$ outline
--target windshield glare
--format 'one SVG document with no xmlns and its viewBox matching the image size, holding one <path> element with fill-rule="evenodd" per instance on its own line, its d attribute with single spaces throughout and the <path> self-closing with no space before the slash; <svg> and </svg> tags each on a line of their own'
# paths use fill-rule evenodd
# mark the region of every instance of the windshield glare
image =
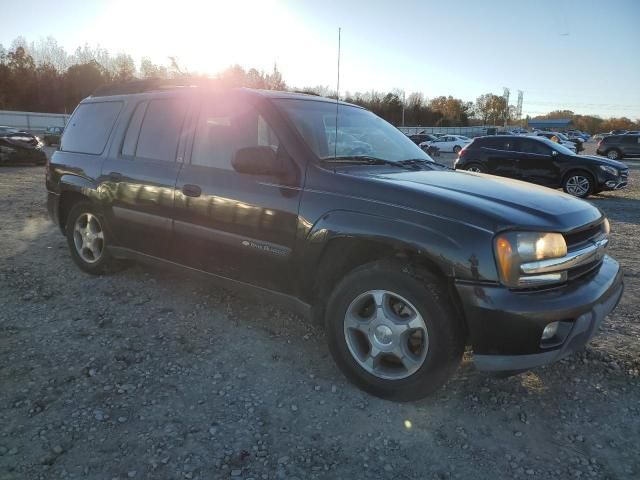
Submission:
<svg viewBox="0 0 640 480">
<path fill-rule="evenodd" d="M 328 159 L 336 157 L 372 157 L 389 161 L 419 160 L 434 161 L 399 130 L 368 110 L 348 105 L 313 100 L 279 99 L 275 103 L 286 112 L 307 144 L 320 159 Z M 337 111 L 337 130 L 336 127 L 336 109 Z"/>
</svg>

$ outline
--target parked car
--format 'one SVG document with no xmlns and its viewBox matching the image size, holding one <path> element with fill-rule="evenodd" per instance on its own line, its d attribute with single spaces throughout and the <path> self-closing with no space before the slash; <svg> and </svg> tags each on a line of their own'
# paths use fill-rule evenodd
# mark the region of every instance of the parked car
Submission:
<svg viewBox="0 0 640 480">
<path fill-rule="evenodd" d="M 569 141 L 576 143 L 582 144 L 586 141 L 585 140 L 584 136 L 580 133 L 576 132 L 567 132 L 565 135 Z"/>
<path fill-rule="evenodd" d="M 533 134 L 531 136 L 544 137 L 553 140 L 554 138 L 558 138 L 558 142 L 556 142 L 577 153 L 583 148 L 576 143 L 571 141 L 564 135 L 558 132 L 540 131 Z"/>
<path fill-rule="evenodd" d="M 43 139 L 44 144 L 49 146 L 52 145 L 59 145 L 60 141 L 63 131 L 63 127 L 47 127 L 44 134 Z"/>
<path fill-rule="evenodd" d="M 627 135 L 640 135 L 640 131 L 636 130 L 637 131 L 628 131 L 624 134 Z"/>
<path fill-rule="evenodd" d="M 553 188 L 562 188 L 568 194 L 583 198 L 604 190 L 617 190 L 627 186 L 629 168 L 623 163 L 594 156 L 582 156 L 544 137 L 513 137 L 483 137 L 477 138 L 461 152 L 454 165 L 454 169 L 493 174 L 530 182 Z"/>
<path fill-rule="evenodd" d="M 125 258 L 185 267 L 205 274 L 229 287 L 248 288 L 287 304 L 323 322 L 330 351 L 338 366 L 351 381 L 372 394 L 399 401 L 420 398 L 438 389 L 456 369 L 466 344 L 471 345 L 477 368 L 497 372 L 517 372 L 558 360 L 584 346 L 617 303 L 624 289 L 620 265 L 607 254 L 609 223 L 597 208 L 576 198 L 522 182 L 452 170 L 435 163 L 400 131 L 364 108 L 329 99 L 276 91 L 154 88 L 137 85 L 130 90 L 105 88 L 78 104 L 46 171 L 47 207 L 65 237 L 73 260 L 85 273 L 104 274 L 114 259 Z M 355 154 L 347 142 L 327 141 L 337 115 L 340 127 L 371 148 L 368 154 Z"/>
<path fill-rule="evenodd" d="M 432 134 L 426 133 L 422 133 L 418 134 L 410 135 L 409 138 L 417 145 L 419 145 L 424 142 L 435 141 L 438 137 Z"/>
<path fill-rule="evenodd" d="M 615 129 L 617 130 L 612 130 L 607 134 L 611 135 L 623 135 L 627 133 L 629 131 L 622 129 Z"/>
<path fill-rule="evenodd" d="M 613 160 L 618 160 L 623 158 L 640 156 L 640 135 L 622 134 L 624 135 L 616 135 L 606 136 L 598 143 L 596 153 L 607 157 Z"/>
<path fill-rule="evenodd" d="M 424 142 L 420 144 L 420 148 L 421 147 L 432 145 L 438 147 L 440 151 L 450 152 L 457 153 L 466 145 L 472 140 L 467 137 L 460 135 L 443 135 L 437 139 L 429 142 Z"/>
<path fill-rule="evenodd" d="M 0 164 L 37 164 L 42 165 L 46 163 L 47 159 L 46 153 L 42 149 L 43 144 L 36 136 L 19 130 L 8 127 L 0 127 Z"/>
</svg>

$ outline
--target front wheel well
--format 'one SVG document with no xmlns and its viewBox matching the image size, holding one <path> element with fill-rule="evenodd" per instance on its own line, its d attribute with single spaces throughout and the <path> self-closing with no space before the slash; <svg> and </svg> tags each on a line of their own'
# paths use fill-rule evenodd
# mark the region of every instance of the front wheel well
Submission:
<svg viewBox="0 0 640 480">
<path fill-rule="evenodd" d="M 396 261 L 398 264 L 411 266 L 413 271 L 427 270 L 440 281 L 450 294 L 450 300 L 454 305 L 459 306 L 457 296 L 451 279 L 438 264 L 423 254 L 412 249 L 396 246 L 373 240 L 354 239 L 345 237 L 331 240 L 324 250 L 317 264 L 315 279 L 309 295 L 314 312 L 314 318 L 321 322 L 324 316 L 324 304 L 331 294 L 334 288 L 345 276 L 358 267 L 375 261 L 386 260 Z"/>
<path fill-rule="evenodd" d="M 563 177 L 562 183 L 564 186 L 564 184 L 571 175 L 576 174 L 581 174 L 585 175 L 586 174 L 594 183 L 595 181 L 595 177 L 593 173 L 586 169 L 582 168 L 572 168 L 565 173 Z"/>
<path fill-rule="evenodd" d="M 64 231 L 67 221 L 69 212 L 70 212 L 74 205 L 81 201 L 90 200 L 87 196 L 81 193 L 74 191 L 63 191 L 60 196 L 58 211 L 59 215 L 59 224 L 60 228 Z"/>
</svg>

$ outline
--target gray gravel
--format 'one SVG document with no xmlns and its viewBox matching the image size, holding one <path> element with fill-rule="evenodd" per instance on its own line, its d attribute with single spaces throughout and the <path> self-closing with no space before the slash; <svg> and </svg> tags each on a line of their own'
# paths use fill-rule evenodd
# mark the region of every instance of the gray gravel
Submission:
<svg viewBox="0 0 640 480">
<path fill-rule="evenodd" d="M 468 354 L 454 378 L 437 395 L 417 403 L 395 404 L 366 395 L 347 383 L 332 362 L 321 331 L 301 318 L 254 299 L 216 288 L 201 278 L 134 265 L 110 276 L 96 278 L 81 273 L 71 262 L 64 239 L 46 218 L 42 167 L 4 167 L 0 169 L 0 429 L 0 479 L 216 479 L 354 479 L 393 478 L 404 479 L 587 478 L 632 479 L 640 477 L 640 332 L 638 307 L 640 303 L 640 168 L 633 168 L 630 190 L 600 195 L 592 201 L 610 215 L 614 231 L 612 251 L 625 266 L 627 289 L 621 304 L 586 350 L 557 364 L 507 379 L 495 379 L 475 371 Z"/>
</svg>

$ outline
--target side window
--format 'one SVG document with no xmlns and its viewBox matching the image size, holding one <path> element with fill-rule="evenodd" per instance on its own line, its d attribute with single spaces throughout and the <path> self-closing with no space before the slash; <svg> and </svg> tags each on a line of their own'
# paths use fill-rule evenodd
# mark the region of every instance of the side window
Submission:
<svg viewBox="0 0 640 480">
<path fill-rule="evenodd" d="M 181 131 L 187 108 L 186 102 L 175 99 L 158 99 L 149 101 L 141 126 L 136 149 L 135 156 L 147 159 L 166 161 L 175 161 Z"/>
<path fill-rule="evenodd" d="M 640 137 L 630 136 L 626 136 L 624 137 L 623 138 L 623 144 L 628 144 L 632 145 L 636 144 L 640 141 Z"/>
<path fill-rule="evenodd" d="M 494 138 L 485 139 L 484 143 L 480 146 L 487 148 L 498 150 L 507 150 L 507 151 L 512 149 L 511 141 L 509 139 L 501 138 L 498 136 Z"/>
<path fill-rule="evenodd" d="M 99 155 L 104 151 L 109 137 L 123 104 L 123 102 L 96 102 L 80 104 L 74 112 L 66 128 L 61 141 L 61 145 L 60 149 L 63 151 Z"/>
<path fill-rule="evenodd" d="M 526 153 L 530 153 L 542 155 L 550 155 L 551 151 L 549 147 L 545 145 L 541 142 L 533 140 L 522 139 L 519 143 L 521 144 L 516 148 L 520 151 Z"/>
<path fill-rule="evenodd" d="M 121 152 L 123 156 L 133 156 L 135 152 L 141 125 L 147 106 L 147 102 L 142 102 L 137 105 L 135 110 L 130 119 Z"/>
<path fill-rule="evenodd" d="M 197 165 L 232 170 L 233 168 L 231 163 L 237 149 L 255 146 L 270 146 L 276 151 L 279 145 L 279 141 L 274 132 L 265 119 L 253 108 L 247 105 L 230 102 L 229 104 L 221 103 L 211 103 L 204 106 L 199 118 L 196 129 L 191 161 L 192 165 Z"/>
</svg>

